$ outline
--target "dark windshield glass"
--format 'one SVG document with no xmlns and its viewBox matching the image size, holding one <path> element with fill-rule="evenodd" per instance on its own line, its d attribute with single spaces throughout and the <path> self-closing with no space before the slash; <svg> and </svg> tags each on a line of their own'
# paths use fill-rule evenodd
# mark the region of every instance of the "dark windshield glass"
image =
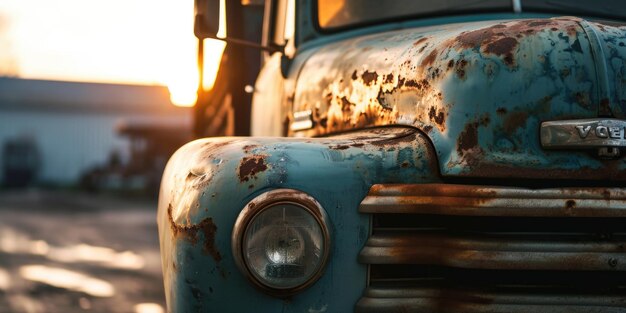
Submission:
<svg viewBox="0 0 626 313">
<path fill-rule="evenodd" d="M 321 28 L 326 29 L 339 28 L 362 24 L 369 24 L 411 17 L 424 16 L 431 16 L 483 12 L 513 12 L 514 8 L 513 3 L 517 2 L 521 4 L 521 11 L 553 13 L 557 14 L 590 16 L 622 19 L 626 19 L 626 1 L 620 0 L 521 0 L 517 1 L 507 0 L 388 0 L 318 0 L 318 22 Z"/>
</svg>

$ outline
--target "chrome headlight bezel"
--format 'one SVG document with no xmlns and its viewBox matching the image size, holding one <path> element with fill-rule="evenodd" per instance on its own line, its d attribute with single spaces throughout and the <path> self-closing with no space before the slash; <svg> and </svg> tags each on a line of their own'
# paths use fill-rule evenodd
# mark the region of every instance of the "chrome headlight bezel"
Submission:
<svg viewBox="0 0 626 313">
<path fill-rule="evenodd" d="M 316 282 L 322 275 L 328 262 L 331 246 L 331 237 L 328 217 L 322 206 L 312 197 L 304 192 L 292 189 L 279 189 L 266 192 L 258 196 L 248 203 L 240 213 L 235 223 L 232 234 L 231 241 L 232 250 L 235 262 L 240 271 L 257 287 L 261 289 L 268 294 L 281 297 L 293 295 L 307 288 Z M 271 286 L 264 282 L 251 272 L 252 271 L 244 255 L 244 237 L 249 226 L 256 216 L 268 209 L 283 204 L 287 204 L 294 205 L 304 210 L 314 218 L 321 230 L 323 238 L 323 255 L 320 262 L 313 274 L 303 283 L 299 285 L 287 288 L 276 288 Z"/>
</svg>

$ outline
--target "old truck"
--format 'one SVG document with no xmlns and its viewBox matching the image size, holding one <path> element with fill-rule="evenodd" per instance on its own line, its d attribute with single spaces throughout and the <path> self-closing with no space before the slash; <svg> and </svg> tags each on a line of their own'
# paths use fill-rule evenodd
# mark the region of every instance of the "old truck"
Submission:
<svg viewBox="0 0 626 313">
<path fill-rule="evenodd" d="M 228 44 L 257 45 L 262 51 L 262 65 L 253 92 L 251 137 L 204 138 L 185 145 L 173 155 L 164 174 L 159 198 L 158 221 L 167 308 L 176 312 L 626 312 L 626 50 L 626 4 L 620 1 L 592 0 L 379 1 L 375 0 L 265 0 L 263 42 L 251 43 L 226 35 Z M 197 0 L 195 34 L 200 38 L 216 38 L 220 0 Z"/>
</svg>

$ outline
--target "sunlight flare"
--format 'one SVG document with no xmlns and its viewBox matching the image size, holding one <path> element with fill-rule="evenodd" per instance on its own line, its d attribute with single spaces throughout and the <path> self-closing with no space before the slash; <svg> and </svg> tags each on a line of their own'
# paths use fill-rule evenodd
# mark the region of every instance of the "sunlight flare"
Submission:
<svg viewBox="0 0 626 313">
<path fill-rule="evenodd" d="M 164 313 L 164 309 L 158 304 L 154 303 L 141 303 L 134 306 L 134 312 L 137 313 Z"/>
<path fill-rule="evenodd" d="M 95 297 L 111 297 L 115 294 L 115 290 L 112 284 L 103 280 L 98 279 L 76 272 L 60 268 L 50 267 L 42 265 L 27 265 L 19 267 L 19 274 L 25 279 L 46 284 L 56 287 L 86 293 Z"/>
</svg>

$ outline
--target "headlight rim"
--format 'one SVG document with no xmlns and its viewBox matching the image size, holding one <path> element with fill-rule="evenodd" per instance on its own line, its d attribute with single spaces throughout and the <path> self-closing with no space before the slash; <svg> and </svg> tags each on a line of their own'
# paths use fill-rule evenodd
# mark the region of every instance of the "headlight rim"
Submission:
<svg viewBox="0 0 626 313">
<path fill-rule="evenodd" d="M 331 234 L 329 226 L 329 220 L 325 210 L 317 200 L 303 191 L 283 188 L 265 192 L 248 202 L 244 208 L 239 214 L 234 226 L 231 238 L 232 251 L 236 265 L 244 276 L 255 286 L 268 294 L 279 297 L 284 297 L 296 294 L 309 287 L 317 281 L 323 275 L 330 256 L 331 246 Z M 265 210 L 279 204 L 289 204 L 298 206 L 307 211 L 315 218 L 322 231 L 324 245 L 323 256 L 319 265 L 314 274 L 304 283 L 294 287 L 286 288 L 277 288 L 266 285 L 255 276 L 248 265 L 244 256 L 243 245 L 244 237 L 248 226 L 253 219 Z"/>
</svg>

